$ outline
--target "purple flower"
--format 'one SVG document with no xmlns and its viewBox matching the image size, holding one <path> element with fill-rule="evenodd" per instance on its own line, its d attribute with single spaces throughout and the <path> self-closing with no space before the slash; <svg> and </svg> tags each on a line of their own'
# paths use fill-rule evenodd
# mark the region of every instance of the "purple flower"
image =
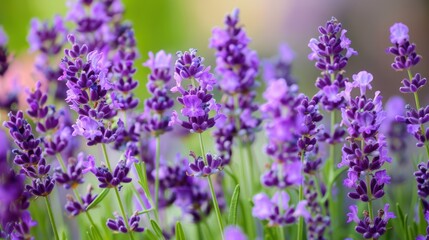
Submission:
<svg viewBox="0 0 429 240">
<path fill-rule="evenodd" d="M 7 42 L 8 42 L 8 38 L 2 26 L 0 26 L 0 76 L 3 76 L 6 72 L 9 67 L 8 54 L 6 46 Z M 4 104 L 7 105 L 12 105 L 10 104 Z M 0 106 L 3 105 L 2 103 Z"/>
<path fill-rule="evenodd" d="M 264 193 L 260 193 L 254 196 L 253 200 L 254 206 L 252 209 L 252 214 L 253 216 L 262 220 L 269 220 L 268 224 L 271 226 L 275 226 L 278 225 L 282 226 L 295 223 L 299 217 L 303 217 L 307 219 L 309 217 L 309 213 L 306 209 L 306 201 L 299 202 L 296 206 L 289 206 L 289 202 L 290 198 L 288 194 L 282 191 L 283 192 L 276 192 L 271 199 Z"/>
<path fill-rule="evenodd" d="M 386 184 L 390 184 L 391 177 L 388 175 L 386 170 L 384 169 L 385 170 L 381 170 L 376 172 L 374 177 L 379 185 Z"/>
<path fill-rule="evenodd" d="M 358 216 L 358 209 L 357 205 L 353 205 L 349 206 L 349 208 L 350 212 L 346 214 L 348 218 L 347 223 L 349 223 L 353 221 L 356 223 L 359 223 L 360 219 Z"/>
<path fill-rule="evenodd" d="M 408 41 L 409 37 L 408 33 L 409 31 L 408 27 L 405 24 L 401 23 L 396 23 L 390 27 L 390 40 L 392 44 L 401 44 L 405 41 Z"/>
<path fill-rule="evenodd" d="M 206 113 L 205 112 L 202 106 L 202 101 L 198 96 L 194 95 L 188 95 L 183 97 L 183 101 L 184 107 L 181 111 L 184 116 L 191 117 L 199 117 L 204 115 Z"/>
<path fill-rule="evenodd" d="M 295 54 L 290 47 L 284 43 L 279 45 L 278 50 L 278 56 L 271 59 L 267 59 L 263 61 L 263 79 L 267 82 L 278 79 L 284 79 L 288 86 L 296 83 L 295 78 L 291 76 L 291 71 L 293 59 L 295 58 Z"/>
<path fill-rule="evenodd" d="M 165 51 L 161 50 L 154 55 L 152 52 L 149 52 L 149 59 L 142 65 L 149 68 L 156 74 L 156 72 L 161 72 L 165 70 L 169 70 L 171 66 L 171 54 L 166 54 Z M 155 80 L 160 80 L 158 79 L 152 79 Z"/>
<path fill-rule="evenodd" d="M 117 215 L 116 214 L 116 219 L 108 219 L 108 220 L 106 224 L 110 229 L 114 231 L 118 231 L 123 233 L 127 233 L 129 229 L 127 229 L 123 218 Z M 138 215 L 136 211 L 128 220 L 128 224 L 130 227 L 130 231 L 137 232 L 143 232 L 144 228 L 139 226 L 140 217 Z"/>
<path fill-rule="evenodd" d="M 194 158 L 194 162 L 189 164 L 190 173 L 186 173 L 191 176 L 202 177 L 206 177 L 217 173 L 221 171 L 223 167 L 222 164 L 222 158 L 218 157 L 219 156 L 214 156 L 209 153 L 206 154 L 205 158 L 207 162 L 206 162 L 201 158 L 203 157 L 197 157 L 194 152 L 191 151 L 190 156 Z"/>
<path fill-rule="evenodd" d="M 357 74 L 354 74 L 353 77 L 355 87 L 359 87 L 360 89 L 361 95 L 365 95 L 367 87 L 369 89 L 372 89 L 372 87 L 370 83 L 373 79 L 373 78 L 372 74 L 367 72 L 368 71 L 362 71 Z"/>
<path fill-rule="evenodd" d="M 223 234 L 224 234 L 224 236 L 225 240 L 247 240 L 247 238 L 246 236 L 240 228 L 236 226 L 229 226 L 227 227 L 226 227 Z"/>
<path fill-rule="evenodd" d="M 89 117 L 85 116 L 82 117 L 77 119 L 76 124 L 72 125 L 74 130 L 72 134 L 74 136 L 80 135 L 88 139 L 93 139 L 96 137 L 102 136 L 102 132 L 100 130 L 100 123 L 97 121 Z"/>
</svg>

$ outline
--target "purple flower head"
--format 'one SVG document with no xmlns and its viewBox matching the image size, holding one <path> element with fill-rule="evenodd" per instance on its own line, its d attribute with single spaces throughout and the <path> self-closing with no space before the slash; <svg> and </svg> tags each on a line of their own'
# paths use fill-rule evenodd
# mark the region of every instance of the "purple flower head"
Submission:
<svg viewBox="0 0 429 240">
<path fill-rule="evenodd" d="M 357 74 L 354 74 L 353 77 L 354 82 L 353 83 L 355 87 L 359 87 L 360 89 L 361 95 L 365 95 L 366 93 L 366 89 L 372 89 L 372 87 L 370 83 L 373 79 L 373 78 L 372 74 L 365 71 L 362 71 Z"/>
<path fill-rule="evenodd" d="M 252 215 L 257 218 L 263 220 L 268 220 L 268 224 L 271 226 L 283 226 L 288 224 L 292 224 L 296 222 L 298 217 L 303 217 L 307 219 L 309 217 L 309 213 L 306 209 L 306 201 L 299 202 L 296 206 L 289 206 L 289 202 L 290 198 L 288 194 L 282 191 L 283 192 L 276 192 L 271 199 L 264 193 L 260 193 L 254 196 L 253 200 L 254 206 L 252 209 Z"/>
<path fill-rule="evenodd" d="M 144 228 L 139 226 L 140 218 L 140 217 L 136 211 L 128 220 L 128 224 L 130 228 L 129 230 L 127 228 L 123 218 L 122 217 L 115 214 L 116 219 L 108 219 L 106 224 L 111 230 L 120 232 L 125 233 L 127 233 L 130 229 L 130 231 L 135 232 L 143 232 Z"/>
<path fill-rule="evenodd" d="M 377 184 L 381 185 L 384 184 L 390 184 L 391 178 L 387 173 L 387 172 L 384 168 L 383 170 L 377 171 L 375 174 L 375 178 L 377 182 Z"/>
<path fill-rule="evenodd" d="M 203 157 L 197 157 L 194 152 L 191 151 L 190 156 L 194 158 L 194 162 L 189 164 L 189 166 L 190 172 L 186 173 L 191 176 L 201 177 L 205 177 L 210 176 L 210 175 L 219 173 L 222 169 L 223 167 L 222 160 L 223 159 L 218 156 L 214 156 L 209 153 L 207 153 L 205 158 L 207 162 L 207 163 L 201 158 Z"/>
<path fill-rule="evenodd" d="M 377 214 L 377 215 L 372 218 L 374 219 L 370 219 L 368 211 L 364 211 L 363 215 L 364 215 L 362 219 L 358 217 L 358 210 L 356 205 L 353 205 L 348 208 L 352 211 L 348 215 L 348 222 L 354 221 L 358 224 L 355 228 L 356 232 L 362 235 L 366 239 L 378 239 L 386 232 L 387 228 L 388 220 L 396 217 L 392 212 L 388 212 L 389 204 L 385 204 L 384 209 L 380 209 Z"/>
<path fill-rule="evenodd" d="M 296 161 L 292 162 L 284 163 L 281 164 L 277 163 L 273 163 L 268 171 L 261 176 L 261 181 L 265 186 L 270 187 L 277 187 L 282 189 L 294 185 L 298 185 L 302 184 L 303 177 L 302 174 L 302 169 L 303 167 L 300 161 Z"/>
<path fill-rule="evenodd" d="M 37 19 L 32 19 L 30 31 L 27 39 L 30 44 L 30 49 L 33 51 L 39 51 L 49 56 L 53 56 L 60 52 L 62 48 L 66 42 L 67 30 L 64 24 L 63 19 L 59 16 L 55 16 L 51 27 L 47 21 L 43 22 Z"/>
<path fill-rule="evenodd" d="M 172 56 L 171 54 L 167 54 L 164 50 L 161 50 L 154 55 L 152 52 L 149 52 L 149 59 L 142 65 L 149 68 L 155 74 L 155 76 L 166 70 L 169 70 L 171 66 L 171 60 Z M 163 78 L 158 78 L 160 79 L 152 79 L 155 80 L 159 80 Z"/>
<path fill-rule="evenodd" d="M 386 50 L 386 52 L 395 55 L 395 59 L 391 66 L 394 69 L 399 71 L 402 70 L 407 70 L 416 65 L 420 62 L 421 56 L 416 53 L 415 49 L 416 47 L 414 43 L 410 43 L 409 38 L 408 31 L 408 27 L 401 23 L 395 23 L 390 29 L 390 39 L 393 45 Z"/>
<path fill-rule="evenodd" d="M 346 214 L 348 218 L 347 223 L 349 223 L 353 221 L 356 223 L 359 223 L 360 219 L 358 216 L 358 209 L 357 205 L 353 205 L 349 206 L 349 208 L 350 212 Z"/>
<path fill-rule="evenodd" d="M 95 161 L 93 156 L 89 155 L 85 157 L 84 153 L 80 152 L 76 158 L 68 158 L 67 171 L 65 172 L 59 168 L 56 169 L 55 179 L 57 183 L 63 184 L 66 189 L 72 188 L 73 189 L 77 188 L 80 183 L 81 185 L 84 181 L 84 174 L 95 169 Z"/>
<path fill-rule="evenodd" d="M 401 23 L 396 23 L 390 27 L 390 40 L 392 44 L 401 44 L 405 41 L 408 41 L 409 37 L 408 33 L 409 31 L 408 27 L 405 24 Z"/>
<path fill-rule="evenodd" d="M 224 234 L 224 236 L 225 240 L 247 240 L 247 238 L 246 236 L 240 228 L 236 226 L 229 226 L 227 227 L 226 227 L 223 234 Z"/>
<path fill-rule="evenodd" d="M 89 185 L 87 189 L 87 193 L 83 196 L 81 198 L 79 202 L 79 200 L 75 200 L 71 195 L 67 195 L 67 201 L 65 205 L 65 208 L 67 212 L 73 216 L 76 216 L 83 212 L 85 212 L 87 207 L 96 199 L 97 195 L 93 195 L 92 192 L 93 188 Z"/>
<path fill-rule="evenodd" d="M 102 136 L 104 134 L 100 131 L 101 123 L 89 117 L 85 116 L 82 117 L 77 119 L 76 124 L 73 125 L 74 130 L 72 134 L 74 136 L 80 135 L 90 140 L 94 139 L 94 138 Z"/>
</svg>

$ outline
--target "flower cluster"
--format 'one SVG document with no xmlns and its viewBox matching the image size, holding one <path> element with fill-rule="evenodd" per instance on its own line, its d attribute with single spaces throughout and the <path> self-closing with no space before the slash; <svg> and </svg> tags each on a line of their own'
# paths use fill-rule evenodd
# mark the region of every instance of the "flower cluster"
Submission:
<svg viewBox="0 0 429 240">
<path fill-rule="evenodd" d="M 10 60 L 6 44 L 7 44 L 8 40 L 8 38 L 2 26 L 0 24 L 0 77 L 4 76 L 9 68 Z M 14 104 L 18 103 L 18 99 L 17 92 L 13 91 L 9 91 L 6 96 L 0 96 L 0 109 L 4 109 L 8 112 L 11 111 Z"/>
<path fill-rule="evenodd" d="M 404 23 L 397 23 L 390 27 L 390 40 L 393 45 L 387 49 L 387 52 L 395 55 L 395 60 L 391 67 L 398 71 L 406 70 L 408 74 L 408 80 L 406 77 L 402 82 L 403 86 L 399 88 L 402 93 L 413 93 L 416 103 L 416 107 L 414 108 L 407 104 L 407 110 L 404 114 L 396 116 L 398 121 L 406 123 L 408 132 L 412 134 L 418 141 L 417 146 L 421 147 L 426 145 L 426 149 L 429 153 L 428 138 L 429 140 L 429 130 L 423 126 L 429 121 L 429 110 L 428 106 L 424 107 L 420 107 L 418 92 L 427 82 L 426 78 L 424 78 L 417 72 L 414 76 L 411 72 L 411 68 L 420 62 L 421 56 L 416 53 L 415 49 L 416 47 L 414 43 L 410 43 L 408 33 L 409 29 Z"/>
<path fill-rule="evenodd" d="M 252 215 L 262 220 L 267 220 L 269 226 L 282 226 L 295 223 L 298 217 L 308 218 L 309 214 L 306 208 L 306 201 L 299 202 L 296 206 L 289 206 L 290 197 L 285 191 L 280 191 L 275 193 L 271 199 L 264 193 L 260 193 L 254 196 L 253 199 L 254 206 L 252 210 Z"/>
<path fill-rule="evenodd" d="M 68 35 L 69 42 L 72 44 L 72 48 L 65 50 L 66 55 L 62 60 L 61 66 L 63 73 L 59 80 L 67 81 L 67 97 L 66 101 L 70 104 L 70 108 L 78 113 L 79 117 L 73 126 L 74 130 L 72 136 L 80 135 L 86 138 L 88 145 L 94 145 L 98 143 L 108 143 L 114 141 L 116 137 L 116 131 L 109 120 L 113 118 L 117 113 L 115 109 L 109 104 L 107 96 L 108 92 L 112 87 L 112 83 L 107 75 L 107 69 L 104 64 L 103 59 L 103 54 L 95 51 L 87 54 L 88 48 L 85 44 L 81 45 L 77 44 L 74 35 Z M 121 128 L 123 124 L 120 120 L 117 127 Z M 86 62 L 83 57 L 86 55 Z"/>
<path fill-rule="evenodd" d="M 49 174 L 51 167 L 46 161 L 43 155 L 43 151 L 40 145 L 41 141 L 33 135 L 32 128 L 30 124 L 25 120 L 22 111 L 19 111 L 15 114 L 9 112 L 9 121 L 4 122 L 4 126 L 9 129 L 10 136 L 14 139 L 15 144 L 20 148 L 13 151 L 16 155 L 13 162 L 21 167 L 21 172 L 25 174 L 28 177 L 32 179 L 32 184 L 25 187 L 27 191 L 36 196 L 48 196 L 54 188 L 55 181 Z"/>
<path fill-rule="evenodd" d="M 91 186 L 90 187 L 89 185 L 87 194 L 76 201 L 71 195 L 67 195 L 67 201 L 65 207 L 66 211 L 72 216 L 76 216 L 83 212 L 87 211 L 87 207 L 96 199 L 97 195 L 92 195 L 92 190 L 93 190 Z"/>
<path fill-rule="evenodd" d="M 348 135 L 347 142 L 342 149 L 342 160 L 338 167 L 346 166 L 349 167 L 347 177 L 344 181 L 345 186 L 355 190 L 347 194 L 351 198 L 371 203 L 375 200 L 384 197 L 384 186 L 390 183 L 391 178 L 383 167 L 384 163 L 391 162 L 391 158 L 387 154 L 387 144 L 385 136 L 379 132 L 380 126 L 386 115 L 382 107 L 382 98 L 377 91 L 373 99 L 367 97 L 366 93 L 366 89 L 371 87 L 370 83 L 374 77 L 366 71 L 362 71 L 357 74 L 353 75 L 354 83 L 347 82 L 344 97 L 348 102 L 347 106 L 342 109 L 342 122 L 347 128 Z M 364 218 L 355 229 L 365 237 L 368 233 L 360 228 L 372 227 L 378 224 L 383 214 L 381 214 L 378 218 L 373 216 L 373 208 L 367 209 L 369 215 Z M 350 95 L 354 88 L 360 88 L 360 95 L 354 98 Z M 385 230 L 377 230 L 378 235 L 368 230 L 372 234 L 371 237 L 376 239 L 384 233 Z M 383 223 L 385 228 L 388 218 L 385 218 Z"/>
<path fill-rule="evenodd" d="M 324 27 L 320 25 L 319 29 L 320 35 L 318 39 L 312 38 L 308 45 L 312 51 L 307 58 L 316 62 L 315 66 L 322 71 L 322 76 L 317 79 L 316 86 L 320 89 L 322 96 L 321 100 L 322 104 L 326 110 L 331 111 L 335 109 L 339 109 L 345 105 L 345 100 L 341 93 L 344 89 L 348 79 L 343 76 L 345 66 L 347 65 L 349 58 L 353 55 L 357 55 L 357 51 L 350 47 L 352 41 L 346 37 L 347 30 L 343 29 L 341 24 L 337 19 L 333 18 L 328 21 Z"/>
<path fill-rule="evenodd" d="M 112 219 L 108 219 L 107 225 L 111 230 L 115 231 L 119 231 L 123 233 L 127 233 L 129 231 L 127 228 L 123 218 L 117 215 L 115 220 Z M 136 211 L 128 220 L 128 223 L 130 227 L 130 231 L 135 232 L 143 232 L 144 228 L 139 226 L 140 216 L 139 217 Z"/>
<path fill-rule="evenodd" d="M 151 72 L 148 78 L 147 89 L 153 95 L 145 101 L 145 113 L 143 117 L 143 126 L 144 130 L 151 133 L 152 135 L 157 136 L 172 129 L 169 125 L 170 117 L 167 111 L 173 107 L 174 103 L 173 98 L 172 100 L 168 94 L 167 87 L 171 79 L 171 54 L 167 54 L 163 51 L 159 51 L 154 55 L 151 51 L 149 54 L 149 59 L 143 65 L 150 68 Z"/>
<path fill-rule="evenodd" d="M 354 230 L 359 233 L 366 239 L 378 239 L 386 232 L 389 219 L 395 218 L 394 212 L 389 212 L 389 204 L 385 204 L 384 208 L 379 210 L 376 216 L 372 219 L 368 211 L 364 211 L 363 218 L 359 218 L 358 213 L 358 208 L 355 204 L 349 207 L 350 211 L 347 215 L 348 217 L 348 223 L 353 221 L 358 224 Z"/>
<path fill-rule="evenodd" d="M 226 121 L 215 130 L 214 134 L 216 141 L 217 149 L 221 152 L 226 164 L 230 161 L 232 153 L 232 148 L 234 137 L 238 136 L 243 143 L 248 144 L 252 143 L 255 138 L 255 132 L 262 121 L 253 114 L 258 110 L 258 106 L 255 102 L 257 82 L 256 77 L 258 73 L 259 61 L 256 52 L 247 47 L 250 41 L 245 31 L 239 24 L 239 10 L 235 9 L 232 13 L 226 16 L 224 22 L 226 26 L 224 29 L 218 28 L 214 28 L 212 32 L 212 36 L 209 47 L 216 49 L 216 72 L 219 76 L 219 88 L 224 94 L 223 100 L 224 104 L 223 112 L 227 117 Z"/>
<path fill-rule="evenodd" d="M 31 51 L 36 51 L 40 53 L 37 55 L 35 67 L 38 71 L 42 73 L 45 79 L 50 83 L 54 82 L 56 83 L 55 98 L 63 101 L 66 97 L 66 91 L 67 89 L 64 82 L 57 82 L 57 79 L 62 75 L 62 71 L 58 66 L 58 64 L 53 65 L 54 60 L 57 59 L 67 41 L 67 35 L 68 31 L 65 26 L 63 18 L 59 16 L 55 16 L 51 25 L 46 21 L 43 22 L 38 19 L 32 19 L 30 31 L 27 38 L 28 42 L 29 42 Z"/>
<path fill-rule="evenodd" d="M 189 166 L 191 173 L 187 173 L 191 176 L 202 177 L 206 177 L 216 173 L 221 172 L 220 171 L 222 167 L 222 158 L 217 156 L 214 156 L 208 153 L 205 157 L 207 163 L 201 158 L 203 157 L 197 157 L 194 152 L 190 152 L 190 156 L 194 158 L 194 163 L 190 163 Z"/>
<path fill-rule="evenodd" d="M 210 72 L 210 67 L 205 67 L 203 64 L 204 59 L 201 57 L 196 55 L 197 51 L 194 49 L 190 49 L 190 51 L 180 52 L 177 53 L 178 58 L 175 64 L 175 72 L 174 77 L 176 81 L 176 85 L 170 90 L 173 92 L 177 92 L 181 94 L 176 100 L 184 107 L 181 110 L 182 115 L 188 119 L 181 121 L 176 111 L 173 111 L 169 125 L 172 126 L 176 124 L 188 129 L 192 132 L 201 133 L 215 126 L 216 122 L 217 121 L 226 117 L 220 112 L 221 108 L 221 104 L 217 104 L 210 91 L 212 91 L 215 80 L 213 76 Z M 186 86 L 182 87 L 182 82 L 186 80 L 192 81 Z M 209 116 L 211 112 L 215 112 L 213 116 Z"/>
</svg>

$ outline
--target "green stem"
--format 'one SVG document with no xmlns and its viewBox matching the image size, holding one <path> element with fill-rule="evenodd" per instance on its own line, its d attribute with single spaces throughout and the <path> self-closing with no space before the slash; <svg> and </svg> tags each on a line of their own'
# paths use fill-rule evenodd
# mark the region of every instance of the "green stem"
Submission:
<svg viewBox="0 0 429 240">
<path fill-rule="evenodd" d="M 118 189 L 116 187 L 114 188 L 116 196 L 118 200 L 119 206 L 124 220 L 126 227 L 128 230 L 129 235 L 130 239 L 134 240 L 134 237 L 129 225 L 127 216 L 124 209 L 119 193 Z"/>
<path fill-rule="evenodd" d="M 107 152 L 106 146 L 105 144 L 101 144 L 103 152 L 105 158 L 106 164 L 110 172 L 112 170 L 111 167 Z"/>
<path fill-rule="evenodd" d="M 68 172 L 67 171 L 67 169 L 63 159 L 60 153 L 57 153 L 56 155 L 57 159 L 59 162 L 64 173 Z"/>
<path fill-rule="evenodd" d="M 51 205 L 48 197 L 46 195 L 45 197 L 45 201 L 48 212 L 48 213 L 50 220 L 51 224 L 55 237 L 55 239 L 59 240 L 60 239 L 59 236 L 56 225 L 54 217 L 52 211 Z"/>
<path fill-rule="evenodd" d="M 366 175 L 366 177 L 367 191 L 368 199 L 369 197 L 368 206 L 368 210 L 370 218 L 373 221 L 374 220 L 373 217 L 372 198 L 372 194 L 370 188 L 370 177 L 368 172 Z"/>
<path fill-rule="evenodd" d="M 420 107 L 421 109 L 420 104 L 418 92 L 414 92 L 414 98 L 416 106 L 416 110 L 419 111 Z M 420 124 L 420 131 L 423 137 L 424 135 L 425 137 L 425 130 L 423 124 Z M 429 146 L 428 142 L 426 142 L 424 143 L 427 155 L 429 158 Z M 411 81 L 413 77 L 411 72 L 409 68 L 407 71 L 410 82 Z M 426 141 L 429 139 L 425 139 Z"/>
<path fill-rule="evenodd" d="M 222 239 L 224 239 L 223 232 L 224 227 L 223 225 L 222 218 L 216 195 L 214 189 L 212 181 L 210 176 L 207 177 L 211 193 L 216 214 L 218 223 L 220 230 L 220 234 L 221 232 Z M 202 133 L 199 133 L 199 139 L 200 143 L 201 153 L 203 157 L 204 162 L 207 164 L 207 160 L 206 158 L 204 146 L 202 137 Z"/>
<path fill-rule="evenodd" d="M 299 219 L 298 225 L 298 229 L 297 240 L 303 240 L 304 238 L 304 218 L 301 216 Z M 303 189 L 304 179 L 303 179 L 299 187 L 299 202 L 303 201 L 304 198 L 303 193 Z M 304 161 L 304 151 L 302 151 L 301 154 L 301 162 L 303 165 Z M 303 173 L 302 174 L 303 176 Z"/>
<path fill-rule="evenodd" d="M 117 187 L 114 188 L 115 191 L 117 200 L 121 211 L 122 215 L 124 221 L 129 234 L 131 240 L 134 240 L 134 238 L 131 230 L 129 226 L 128 219 L 123 206 Z M 109 171 L 112 171 L 111 166 L 107 152 L 105 144 L 102 144 L 102 147 L 105 160 Z"/>
<path fill-rule="evenodd" d="M 159 189 L 159 175 L 160 157 L 160 138 L 158 135 L 156 138 L 156 150 L 155 169 L 156 173 L 155 182 L 155 207 L 157 211 L 158 209 Z"/>
<path fill-rule="evenodd" d="M 253 194 L 253 190 L 255 190 L 254 185 L 254 176 L 255 172 L 254 165 L 254 161 L 251 146 L 250 144 L 246 144 L 245 149 L 246 147 L 246 151 L 248 158 L 250 174 L 250 189 L 251 189 L 250 193 Z"/>
</svg>

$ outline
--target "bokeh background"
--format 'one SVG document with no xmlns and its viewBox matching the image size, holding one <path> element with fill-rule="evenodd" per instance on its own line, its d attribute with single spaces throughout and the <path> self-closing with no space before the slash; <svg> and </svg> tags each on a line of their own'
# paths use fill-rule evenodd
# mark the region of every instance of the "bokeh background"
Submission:
<svg viewBox="0 0 429 240">
<path fill-rule="evenodd" d="M 296 52 L 293 74 L 300 82 L 301 87 L 305 93 L 311 94 L 315 92 L 314 82 L 319 73 L 306 57 L 310 51 L 307 46 L 309 39 L 318 35 L 317 27 L 333 16 L 343 23 L 344 28 L 348 29 L 348 35 L 352 42 L 352 47 L 358 51 L 359 55 L 352 58 L 347 68 L 348 76 L 364 69 L 374 74 L 373 88 L 382 90 L 384 98 L 397 94 L 404 73 L 397 73 L 389 67 L 393 57 L 384 53 L 389 43 L 389 27 L 395 22 L 403 22 L 409 26 L 412 39 L 417 45 L 417 50 L 423 57 L 423 61 L 415 68 L 425 76 L 429 76 L 429 0 L 413 0 L 409 1 L 397 0 L 365 0 L 355 1 L 333 0 L 318 1 L 306 0 L 236 0 L 212 1 L 190 0 L 183 1 L 161 0 L 123 0 L 126 9 L 125 18 L 133 23 L 141 56 L 137 65 L 137 78 L 144 82 L 149 71 L 139 64 L 147 59 L 147 52 L 164 49 L 170 53 L 196 47 L 210 65 L 214 63 L 213 50 L 208 48 L 208 41 L 213 27 L 223 25 L 223 16 L 237 6 L 241 11 L 241 18 L 252 41 L 251 47 L 257 50 L 261 58 L 269 57 L 276 54 L 278 44 L 285 42 Z M 9 48 L 16 58 L 12 78 L 31 87 L 35 80 L 32 57 L 28 50 L 29 45 L 26 39 L 32 18 L 50 19 L 56 14 L 65 16 L 67 0 L 2 0 L 0 11 L 0 22 L 9 36 Z M 143 98 L 146 93 L 143 83 L 139 90 Z"/>
</svg>

